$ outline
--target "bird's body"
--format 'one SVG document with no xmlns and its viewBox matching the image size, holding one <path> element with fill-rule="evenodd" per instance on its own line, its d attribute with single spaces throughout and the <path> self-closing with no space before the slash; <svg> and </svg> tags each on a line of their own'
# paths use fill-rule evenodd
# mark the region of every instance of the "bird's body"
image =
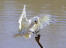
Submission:
<svg viewBox="0 0 66 48">
<path fill-rule="evenodd" d="M 52 22 L 51 16 L 47 15 L 48 16 L 41 16 L 43 17 L 36 16 L 31 19 L 27 19 L 26 14 L 26 5 L 24 5 L 23 11 L 20 17 L 18 22 L 19 24 L 19 34 L 23 33 L 21 34 L 26 38 L 30 38 L 32 34 L 32 32 L 35 32 L 39 30 L 44 28 L 46 26 L 50 24 L 50 22 Z"/>
</svg>

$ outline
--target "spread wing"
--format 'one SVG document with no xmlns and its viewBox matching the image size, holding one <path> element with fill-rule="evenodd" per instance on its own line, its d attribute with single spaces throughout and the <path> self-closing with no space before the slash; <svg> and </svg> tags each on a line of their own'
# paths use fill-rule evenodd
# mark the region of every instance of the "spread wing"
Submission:
<svg viewBox="0 0 66 48">
<path fill-rule="evenodd" d="M 50 25 L 53 21 L 52 22 L 52 17 L 49 15 L 45 15 L 47 16 L 43 16 L 39 18 L 40 22 L 40 29 L 42 29 L 48 25 Z"/>
<path fill-rule="evenodd" d="M 28 24 L 27 26 L 28 20 L 26 16 L 26 8 L 25 10 L 26 6 L 25 4 L 21 15 L 18 22 L 19 24 L 19 32 L 23 31 L 21 30 L 28 26 Z"/>
</svg>

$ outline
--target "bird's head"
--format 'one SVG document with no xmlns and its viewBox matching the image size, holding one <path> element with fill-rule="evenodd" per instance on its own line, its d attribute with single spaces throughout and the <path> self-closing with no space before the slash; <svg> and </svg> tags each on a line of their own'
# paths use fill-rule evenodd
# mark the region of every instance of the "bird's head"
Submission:
<svg viewBox="0 0 66 48">
<path fill-rule="evenodd" d="M 33 23 L 37 24 L 39 20 L 39 16 L 38 18 L 37 16 L 33 18 L 32 21 Z"/>
</svg>

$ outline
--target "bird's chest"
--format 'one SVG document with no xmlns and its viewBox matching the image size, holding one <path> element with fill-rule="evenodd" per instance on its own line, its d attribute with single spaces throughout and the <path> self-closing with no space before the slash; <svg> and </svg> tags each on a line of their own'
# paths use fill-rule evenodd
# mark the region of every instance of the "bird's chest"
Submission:
<svg viewBox="0 0 66 48">
<path fill-rule="evenodd" d="M 30 31 L 34 32 L 35 31 L 38 29 L 38 24 L 33 25 L 30 29 Z"/>
</svg>

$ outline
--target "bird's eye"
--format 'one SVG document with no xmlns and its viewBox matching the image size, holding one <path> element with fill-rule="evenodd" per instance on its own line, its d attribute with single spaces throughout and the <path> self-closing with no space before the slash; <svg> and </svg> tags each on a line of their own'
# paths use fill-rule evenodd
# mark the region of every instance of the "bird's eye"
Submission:
<svg viewBox="0 0 66 48">
<path fill-rule="evenodd" d="M 38 22 L 36 20 L 33 22 Z"/>
</svg>

